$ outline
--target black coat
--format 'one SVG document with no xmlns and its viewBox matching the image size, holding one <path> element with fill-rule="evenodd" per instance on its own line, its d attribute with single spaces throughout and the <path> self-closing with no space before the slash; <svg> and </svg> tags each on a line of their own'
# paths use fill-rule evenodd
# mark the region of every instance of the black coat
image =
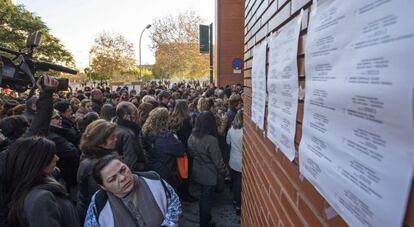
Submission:
<svg viewBox="0 0 414 227">
<path fill-rule="evenodd" d="M 64 180 L 68 186 L 73 186 L 77 184 L 76 176 L 79 166 L 80 152 L 75 145 L 67 140 L 64 136 L 66 129 L 51 126 L 49 134 L 47 138 L 55 142 L 56 146 L 57 156 L 59 157 L 59 161 L 57 162 L 57 166 L 60 170 L 61 176 Z"/>
<path fill-rule="evenodd" d="M 86 159 L 81 162 L 78 170 L 77 177 L 79 189 L 77 199 L 77 209 L 81 220 L 84 220 L 86 215 L 87 210 L 92 197 L 95 192 L 101 188 L 99 186 L 92 176 L 93 167 L 97 161 L 97 159 Z"/>
<path fill-rule="evenodd" d="M 48 134 L 50 122 L 52 116 L 53 108 L 53 92 L 41 92 L 39 96 L 39 98 L 37 102 L 37 111 L 34 116 L 32 120 L 31 125 L 25 136 L 45 136 L 45 138 Z"/>
<path fill-rule="evenodd" d="M 42 185 L 34 188 L 28 193 L 25 199 L 24 204 L 24 215 L 23 213 L 24 221 L 23 226 L 36 226 L 59 227 L 76 227 L 81 226 L 79 217 L 77 212 L 72 203 L 67 196 L 63 193 L 49 188 Z"/>
<path fill-rule="evenodd" d="M 143 171 L 145 168 L 145 159 L 143 145 L 142 147 L 141 129 L 139 125 L 131 121 L 124 120 L 118 119 L 117 122 L 118 127 L 117 140 L 116 150 L 123 156 L 123 160 L 132 171 Z"/>
<path fill-rule="evenodd" d="M 186 149 L 185 149 L 187 152 L 187 143 L 190 136 L 192 132 L 192 129 L 191 120 L 189 116 L 188 118 L 184 119 L 182 123 L 181 124 L 180 129 L 176 131 L 176 133 L 181 142 L 183 143 Z"/>
<path fill-rule="evenodd" d="M 77 127 L 75 123 L 75 122 L 70 119 L 69 119 L 62 117 L 62 127 L 67 130 L 65 130 L 64 134 L 61 135 L 76 146 L 79 146 L 81 135 L 81 133 Z"/>
<path fill-rule="evenodd" d="M 97 100 L 93 99 L 92 100 L 92 107 L 93 111 L 98 112 L 96 113 L 100 114 L 103 103 Z"/>
</svg>

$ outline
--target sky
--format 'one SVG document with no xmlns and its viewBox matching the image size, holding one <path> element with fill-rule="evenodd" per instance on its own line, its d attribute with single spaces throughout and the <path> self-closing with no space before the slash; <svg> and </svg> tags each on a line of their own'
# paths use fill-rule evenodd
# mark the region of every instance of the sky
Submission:
<svg viewBox="0 0 414 227">
<path fill-rule="evenodd" d="M 78 68 L 82 69 L 88 66 L 89 62 L 89 50 L 93 43 L 95 38 L 102 32 L 107 32 L 121 34 L 130 42 L 134 44 L 136 58 L 138 64 L 139 42 L 139 37 L 145 26 L 152 23 L 155 18 L 159 18 L 169 14 L 174 15 L 187 10 L 193 10 L 197 13 L 205 20 L 205 24 L 209 24 L 214 21 L 214 0 L 112 0 L 25 0 L 12 0 L 17 4 L 23 4 L 27 10 L 33 12 L 42 19 L 51 30 L 51 32 L 55 37 L 59 38 L 68 50 L 73 54 Z M 155 63 L 154 54 L 150 48 L 150 41 L 149 37 L 150 31 L 145 31 L 142 38 L 142 64 L 151 64 Z"/>
</svg>

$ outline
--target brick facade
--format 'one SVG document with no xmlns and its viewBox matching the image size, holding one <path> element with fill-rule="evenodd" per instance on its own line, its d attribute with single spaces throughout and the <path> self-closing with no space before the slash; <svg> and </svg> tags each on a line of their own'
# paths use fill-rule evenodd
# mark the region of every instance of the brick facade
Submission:
<svg viewBox="0 0 414 227">
<path fill-rule="evenodd" d="M 243 44 L 244 10 L 244 0 L 216 0 L 216 29 L 215 27 L 216 41 L 217 45 L 215 49 L 215 66 L 216 82 L 217 86 L 221 87 L 226 85 L 239 84 L 243 84 L 243 73 L 237 74 L 233 73 L 232 62 L 234 58 L 238 58 L 243 59 Z"/>
<path fill-rule="evenodd" d="M 333 226 L 338 227 L 347 225 L 339 215 L 327 218 L 327 212 L 331 209 L 329 205 L 310 183 L 300 175 L 297 154 L 294 161 L 290 162 L 280 151 L 276 151 L 275 145 L 268 139 L 263 131 L 257 128 L 251 120 L 251 77 L 252 55 L 254 46 L 259 43 L 273 32 L 281 29 L 288 22 L 299 15 L 300 9 L 305 9 L 299 41 L 298 59 L 299 75 L 298 79 L 303 88 L 305 84 L 304 59 L 304 48 L 309 15 L 312 6 L 310 0 L 245 0 L 244 59 L 245 63 L 244 78 L 245 91 L 244 98 L 245 109 L 244 136 L 242 203 L 242 224 L 249 227 L 258 226 Z M 297 151 L 302 136 L 303 101 L 299 101 L 297 117 L 297 125 L 295 142 Z M 412 189 L 410 199 L 406 213 L 405 226 L 414 226 L 414 189 Z"/>
</svg>

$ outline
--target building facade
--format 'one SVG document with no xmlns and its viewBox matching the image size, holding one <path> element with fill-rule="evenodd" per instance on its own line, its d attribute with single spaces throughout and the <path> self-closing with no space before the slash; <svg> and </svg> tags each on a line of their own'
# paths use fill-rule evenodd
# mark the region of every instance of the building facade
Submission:
<svg viewBox="0 0 414 227">
<path fill-rule="evenodd" d="M 216 0 L 216 17 L 215 30 L 215 38 L 214 65 L 215 77 L 217 86 L 222 87 L 226 85 L 239 84 L 243 84 L 243 76 L 242 72 L 243 62 L 243 57 L 244 37 L 243 33 L 244 25 L 244 0 Z M 240 61 L 240 70 L 237 66 L 238 61 Z"/>
<path fill-rule="evenodd" d="M 304 100 L 298 100 L 297 124 L 295 141 L 296 157 L 291 163 L 275 145 L 267 138 L 265 130 L 260 130 L 252 120 L 252 72 L 253 48 L 269 37 L 271 33 L 279 31 L 289 22 L 298 16 L 301 9 L 304 9 L 297 56 L 299 73 L 298 80 L 301 87 L 305 87 L 305 69 L 304 65 L 305 55 L 304 48 L 306 44 L 307 30 L 309 22 L 309 14 L 312 9 L 312 1 L 308 0 L 246 0 L 244 11 L 244 83 L 245 87 L 244 102 L 245 108 L 243 149 L 243 175 L 242 198 L 242 226 L 267 226 L 271 227 L 282 226 L 332 226 L 339 227 L 348 225 L 341 217 L 335 213 L 329 204 L 308 180 L 301 175 L 299 170 L 298 149 L 302 135 L 302 125 L 304 110 Z M 404 222 L 404 226 L 414 226 L 414 190 L 411 186 L 411 195 L 409 200 Z M 265 118 L 265 129 L 267 122 Z"/>
</svg>

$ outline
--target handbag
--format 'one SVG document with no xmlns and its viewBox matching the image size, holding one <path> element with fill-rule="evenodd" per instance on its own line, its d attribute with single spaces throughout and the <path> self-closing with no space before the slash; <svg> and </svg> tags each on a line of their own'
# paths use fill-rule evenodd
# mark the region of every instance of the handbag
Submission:
<svg viewBox="0 0 414 227">
<path fill-rule="evenodd" d="M 188 158 L 186 154 L 183 154 L 185 155 L 176 158 L 177 164 L 178 173 L 181 179 L 188 179 Z"/>
</svg>

